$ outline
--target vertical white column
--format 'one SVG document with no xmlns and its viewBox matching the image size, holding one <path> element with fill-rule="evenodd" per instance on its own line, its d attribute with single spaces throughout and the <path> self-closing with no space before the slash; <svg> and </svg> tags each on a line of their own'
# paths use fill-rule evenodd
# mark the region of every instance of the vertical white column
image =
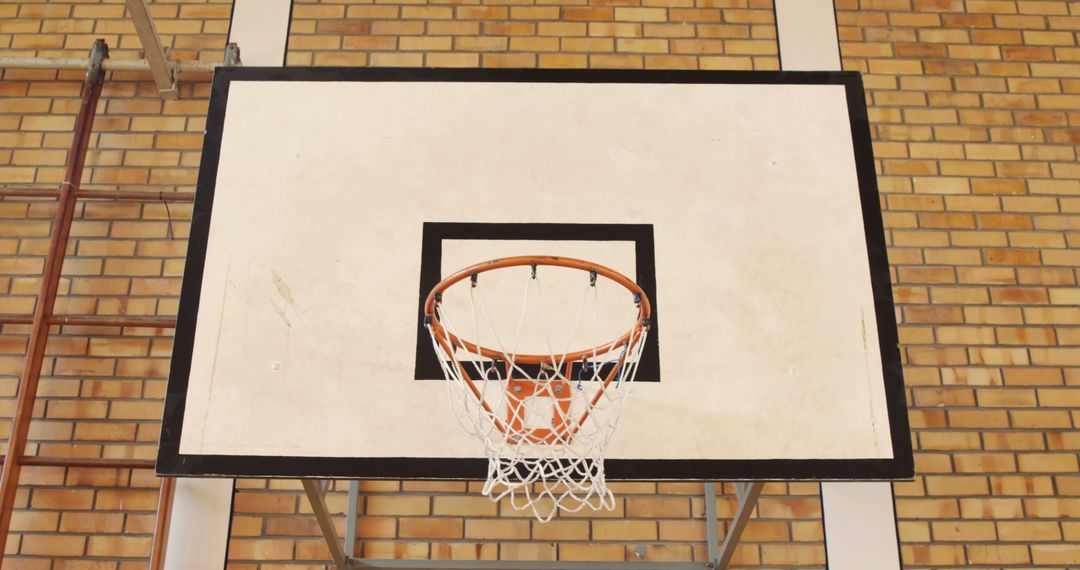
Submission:
<svg viewBox="0 0 1080 570">
<path fill-rule="evenodd" d="M 232 499 L 234 487 L 234 479 L 178 478 L 175 485 L 163 566 L 164 570 L 181 570 L 225 568 L 232 510 Z"/>
<path fill-rule="evenodd" d="M 232 511 L 234 479 L 178 478 L 176 482 L 164 563 L 165 570 L 179 570 L 225 568 Z M 239 45 L 241 61 L 244 66 L 284 66 L 292 5 L 292 0 L 235 0 L 228 40 Z"/>
<path fill-rule="evenodd" d="M 841 70 L 841 63 L 834 7 L 832 0 L 774 0 L 781 68 L 785 70 L 808 71 Z"/>
<path fill-rule="evenodd" d="M 826 482 L 821 484 L 821 491 L 828 569 L 833 570 L 901 570 L 892 485 L 888 482 Z M 832 0 L 774 0 L 781 66 L 783 70 L 824 71 L 841 70 L 841 63 L 835 11 Z"/>
<path fill-rule="evenodd" d="M 242 64 L 246 66 L 284 66 L 292 5 L 292 0 L 235 0 L 228 41 L 239 45 Z"/>
<path fill-rule="evenodd" d="M 894 496 L 890 482 L 827 482 L 821 484 L 821 491 L 828 569 L 833 570 L 901 570 L 900 556 L 894 506 Z"/>
</svg>

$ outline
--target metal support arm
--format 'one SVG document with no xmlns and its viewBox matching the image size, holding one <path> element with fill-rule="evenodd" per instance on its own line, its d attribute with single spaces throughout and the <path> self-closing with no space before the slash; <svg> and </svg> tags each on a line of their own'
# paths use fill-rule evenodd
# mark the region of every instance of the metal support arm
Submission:
<svg viewBox="0 0 1080 570">
<path fill-rule="evenodd" d="M 148 64 L 156 86 L 162 98 L 167 99 L 178 99 L 178 93 L 173 65 L 166 55 L 165 50 L 148 9 L 145 0 L 126 0 L 126 4 L 141 42 L 146 60 Z"/>
<path fill-rule="evenodd" d="M 711 566 L 717 570 L 726 570 L 730 565 L 737 546 L 755 508 L 765 483 L 759 482 L 735 483 L 736 496 L 738 501 L 738 509 L 725 538 L 718 557 L 712 560 Z"/>
<path fill-rule="evenodd" d="M 546 562 L 536 561 L 468 561 L 446 560 L 373 560 L 361 559 L 353 562 L 354 568 L 365 569 L 408 570 L 708 570 L 708 566 L 702 563 L 666 562 L 597 562 L 583 561 L 579 562 L 569 561 Z"/>
<path fill-rule="evenodd" d="M 322 533 L 329 549 L 335 565 L 340 570 L 346 570 L 349 566 L 349 560 L 345 555 L 341 542 L 337 535 L 325 501 L 325 487 L 321 481 L 310 479 L 302 479 L 302 484 Z"/>
<path fill-rule="evenodd" d="M 735 483 L 738 509 L 721 546 L 718 545 L 718 527 L 716 503 L 716 488 L 714 483 L 705 483 L 704 488 L 708 549 L 708 562 L 577 562 L 477 561 L 425 560 L 382 560 L 354 558 L 356 518 L 359 500 L 358 483 L 351 480 L 349 489 L 345 547 L 337 535 L 326 506 L 322 484 L 318 481 L 305 479 L 303 485 L 338 570 L 357 568 L 405 570 L 410 569 L 467 570 L 619 570 L 726 570 L 730 565 L 736 549 L 764 486 L 764 482 Z"/>
</svg>

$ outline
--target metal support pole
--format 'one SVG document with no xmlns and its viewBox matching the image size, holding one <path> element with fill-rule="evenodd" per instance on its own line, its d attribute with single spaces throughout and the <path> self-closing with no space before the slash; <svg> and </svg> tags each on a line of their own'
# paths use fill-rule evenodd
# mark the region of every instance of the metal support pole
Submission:
<svg viewBox="0 0 1080 570">
<path fill-rule="evenodd" d="M 710 563 L 718 559 L 718 542 L 719 541 L 716 502 L 716 492 L 715 483 L 707 481 L 704 485 L 705 512 L 707 535 L 707 553 Z"/>
<path fill-rule="evenodd" d="M 336 533 L 325 502 L 325 491 L 322 482 L 310 479 L 301 479 L 302 483 L 315 516 L 331 554 L 333 561 L 338 570 L 347 570 L 349 561 L 346 557 L 342 548 L 342 544 Z"/>
<path fill-rule="evenodd" d="M 348 497 L 348 501 L 345 537 L 345 553 L 348 558 L 355 558 L 356 534 L 356 528 L 358 515 L 359 501 L 359 480 L 352 480 L 349 482 Z"/>
<path fill-rule="evenodd" d="M 729 567 L 742 534 L 756 506 L 757 502 L 765 483 L 761 482 L 750 482 L 746 483 L 735 483 L 736 494 L 739 506 L 736 515 L 729 528 L 719 555 L 712 565 L 718 570 L 725 570 Z"/>
<path fill-rule="evenodd" d="M 176 328 L 176 318 L 124 317 L 120 318 L 112 317 L 69 315 L 54 316 L 47 318 L 47 324 L 51 325 L 70 326 L 130 327 L 147 328 Z M 0 325 L 7 324 L 19 325 L 34 324 L 33 316 L 15 315 L 6 315 L 0 314 Z"/>
<path fill-rule="evenodd" d="M 352 562 L 352 568 L 369 569 L 406 570 L 580 570 L 708 570 L 708 566 L 699 562 L 629 562 L 555 561 L 489 561 L 429 560 L 405 560 L 401 559 L 373 560 L 360 559 Z"/>
<path fill-rule="evenodd" d="M 140 191 L 104 190 L 82 190 L 75 195 L 79 200 L 98 200 L 168 202 L 194 202 L 194 192 L 162 192 Z M 57 198 L 61 191 L 57 188 L 7 187 L 0 187 L 0 197 L 27 198 Z"/>
<path fill-rule="evenodd" d="M 148 10 L 145 0 L 126 0 L 126 4 L 141 42 L 146 60 L 160 95 L 165 99 L 176 99 L 178 94 L 175 76 L 172 62 L 166 56 L 165 51 Z"/>
<path fill-rule="evenodd" d="M 23 69 L 39 69 L 60 70 L 65 69 L 78 70 L 87 68 L 90 60 L 83 58 L 65 58 L 18 56 L 0 56 L 0 68 Z M 174 77 L 183 77 L 190 74 L 204 74 L 213 73 L 216 68 L 223 65 L 219 62 L 200 60 L 182 60 L 170 62 L 174 73 Z M 147 59 L 122 59 L 120 60 L 106 60 L 103 64 L 104 69 L 108 71 L 139 72 L 146 72 L 152 69 Z"/>
<path fill-rule="evenodd" d="M 39 466 L 89 468 L 102 469 L 106 468 L 121 469 L 144 469 L 151 470 L 155 468 L 155 459 L 100 458 L 60 457 L 24 456 L 18 462 L 24 466 Z M 6 456 L 0 456 L 0 461 L 6 461 Z"/>
<path fill-rule="evenodd" d="M 82 176 L 104 74 L 101 63 L 107 56 L 108 49 L 103 40 L 97 40 L 92 48 L 74 133 L 67 160 L 64 182 L 59 197 L 48 251 L 46 255 L 39 293 L 32 319 L 32 328 L 16 399 L 16 407 L 12 417 L 6 457 L 0 472 L 0 561 L 3 557 L 11 523 L 23 457 L 37 393 L 50 326 L 49 321 L 55 306 L 63 262 L 75 209 L 76 197 Z"/>
<path fill-rule="evenodd" d="M 175 478 L 169 477 L 163 477 L 160 482 L 159 494 L 149 566 L 149 570 L 160 570 L 164 567 L 165 551 L 167 544 L 170 518 L 172 507 L 172 502 L 175 486 Z"/>
<path fill-rule="evenodd" d="M 227 67 L 232 66 L 238 66 L 242 65 L 241 54 L 238 44 L 234 42 L 230 42 L 226 44 L 223 59 L 223 65 Z"/>
</svg>

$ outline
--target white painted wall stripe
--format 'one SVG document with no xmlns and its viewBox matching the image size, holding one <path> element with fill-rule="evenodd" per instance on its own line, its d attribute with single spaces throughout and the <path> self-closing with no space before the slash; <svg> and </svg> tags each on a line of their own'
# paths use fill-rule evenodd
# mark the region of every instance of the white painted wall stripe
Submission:
<svg viewBox="0 0 1080 570">
<path fill-rule="evenodd" d="M 164 561 L 164 570 L 188 570 L 196 568 L 225 568 L 232 511 L 234 479 L 211 479 L 177 478 Z M 241 63 L 245 66 L 284 66 L 292 4 L 292 0 L 234 0 L 228 41 L 237 43 L 240 48 Z"/>
<path fill-rule="evenodd" d="M 901 570 L 900 557 L 894 507 L 894 496 L 890 482 L 827 482 L 821 484 L 821 489 L 827 556 L 827 567 L 831 570 Z"/>
<path fill-rule="evenodd" d="M 781 65 L 783 70 L 840 70 L 841 64 L 834 6 L 832 0 L 774 0 Z"/>
<path fill-rule="evenodd" d="M 163 568 L 167 570 L 183 570 L 225 568 L 232 510 L 234 479 L 178 478 L 176 482 Z"/>
<path fill-rule="evenodd" d="M 235 0 L 228 41 L 237 43 L 240 49 L 241 62 L 245 66 L 284 66 L 292 5 L 292 0 Z"/>
<path fill-rule="evenodd" d="M 828 570 L 901 570 L 892 484 L 888 482 L 826 482 L 821 484 L 821 491 Z M 823 71 L 842 70 L 834 4 L 831 0 L 774 0 L 781 68 L 787 70 Z"/>
</svg>

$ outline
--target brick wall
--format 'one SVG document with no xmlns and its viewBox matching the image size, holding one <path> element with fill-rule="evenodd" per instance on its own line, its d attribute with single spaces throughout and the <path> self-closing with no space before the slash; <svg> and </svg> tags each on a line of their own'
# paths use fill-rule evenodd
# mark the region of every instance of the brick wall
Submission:
<svg viewBox="0 0 1080 570">
<path fill-rule="evenodd" d="M 778 69 L 776 33 L 771 0 L 543 0 L 536 2 L 527 0 L 420 2 L 398 0 L 321 2 L 314 0 L 295 1 L 287 61 L 289 65 L 356 65 L 454 67 L 716 69 Z"/>
<path fill-rule="evenodd" d="M 1080 435 L 1080 165 L 1080 3 L 1061 0 L 836 0 L 844 67 L 865 73 L 898 308 L 919 477 L 895 486 L 906 568 L 1080 567 Z M 776 69 L 777 59 L 771 2 L 754 0 L 624 0 L 448 2 L 319 2 L 296 0 L 289 42 L 288 64 L 737 69 Z M 613 515 L 563 518 L 544 526 L 477 495 L 475 483 L 373 481 L 363 483 L 358 550 L 370 557 L 634 560 L 637 545 L 653 560 L 704 560 L 704 505 L 699 484 L 620 484 L 618 510 Z M 50 343 L 29 452 L 52 456 L 153 457 L 170 346 L 169 331 L 66 328 Z M 144 568 L 149 546 L 158 481 L 144 470 L 25 468 L 6 568 Z M 72 314 L 174 315 L 190 207 L 183 204 L 87 202 L 79 206 L 58 308 Z M 208 92 L 206 81 L 184 82 L 180 101 L 160 101 L 147 76 L 112 73 L 106 81 L 88 161 L 86 188 L 193 190 Z M 81 72 L 3 70 L 0 82 L 0 185 L 55 185 L 60 179 L 78 100 Z M 295 481 L 238 481 L 230 547 L 231 568 L 321 567 L 328 555 Z M 115 57 L 138 57 L 138 40 L 119 2 L 0 2 L 0 55 L 84 56 L 93 38 L 105 37 Z M 824 567 L 818 487 L 813 484 L 769 485 L 737 557 L 742 566 L 777 568 Z M 0 313 L 30 313 L 53 211 L 50 200 L 0 200 Z M 193 0 L 150 3 L 164 41 L 177 58 L 220 60 L 231 4 Z M 28 328 L 8 325 L 0 331 L 0 416 L 10 416 Z M 345 484 L 338 483 L 329 501 L 335 513 L 345 509 Z M 718 506 L 721 519 L 731 516 L 734 498 L 725 486 Z"/>
<path fill-rule="evenodd" d="M 988 566 L 1063 567 L 1080 565 L 1080 508 L 1077 452 L 1080 448 L 1080 270 L 1080 166 L 1077 162 L 1080 126 L 1080 3 L 1030 1 L 886 0 L 837 2 L 844 68 L 864 72 L 867 84 L 900 320 L 919 478 L 896 486 L 904 561 L 912 567 Z"/>
</svg>

